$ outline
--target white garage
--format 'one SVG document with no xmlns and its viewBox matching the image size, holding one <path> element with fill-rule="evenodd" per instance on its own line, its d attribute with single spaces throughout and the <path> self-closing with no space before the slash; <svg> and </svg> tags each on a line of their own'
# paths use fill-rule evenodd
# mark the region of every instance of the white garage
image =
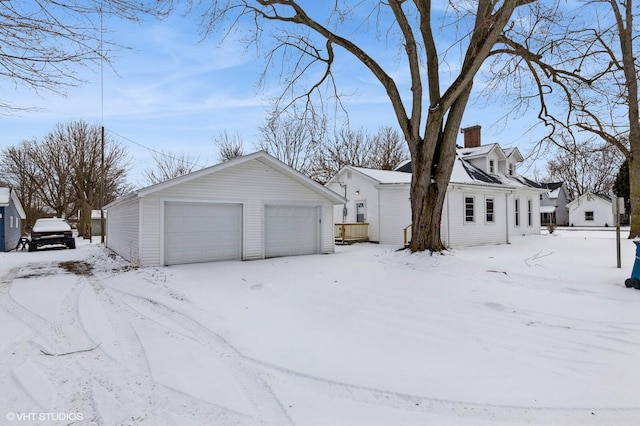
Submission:
<svg viewBox="0 0 640 426">
<path fill-rule="evenodd" d="M 169 265 L 226 260 L 248 260 L 302 254 L 333 253 L 334 249 L 333 228 L 333 206 L 345 202 L 340 195 L 317 183 L 264 152 L 258 152 L 136 191 L 105 206 L 107 211 L 106 246 L 136 265 L 146 266 Z"/>
</svg>

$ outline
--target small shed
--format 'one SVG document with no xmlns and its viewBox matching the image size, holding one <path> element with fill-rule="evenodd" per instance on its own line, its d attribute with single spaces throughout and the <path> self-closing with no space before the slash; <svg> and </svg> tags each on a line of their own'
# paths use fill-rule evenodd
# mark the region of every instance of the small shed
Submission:
<svg viewBox="0 0 640 426">
<path fill-rule="evenodd" d="M 16 248 L 22 234 L 22 222 L 26 217 L 25 213 L 16 193 L 13 189 L 6 187 L 0 187 L 0 252 L 5 252 L 10 251 Z"/>
<path fill-rule="evenodd" d="M 138 190 L 107 205 L 106 246 L 133 263 L 145 266 L 168 265 L 226 260 L 248 260 L 282 256 L 334 252 L 333 223 L 333 206 L 345 202 L 341 196 L 298 172 L 265 152 L 260 151 Z"/>
<path fill-rule="evenodd" d="M 99 210 L 91 210 L 91 236 L 102 236 L 102 217 L 103 213 Z M 106 214 L 104 214 L 105 220 L 106 218 Z"/>
<path fill-rule="evenodd" d="M 588 193 L 582 195 L 566 205 L 569 210 L 569 218 L 570 226 L 615 226 L 614 215 L 613 215 L 611 199 L 604 195 L 592 193 Z"/>
</svg>

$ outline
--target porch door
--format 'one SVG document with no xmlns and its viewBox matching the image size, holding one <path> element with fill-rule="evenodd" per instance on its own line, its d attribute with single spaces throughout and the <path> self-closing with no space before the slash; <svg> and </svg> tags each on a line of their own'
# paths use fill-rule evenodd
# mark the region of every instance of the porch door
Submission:
<svg viewBox="0 0 640 426">
<path fill-rule="evenodd" d="M 366 209 L 366 205 L 365 201 L 356 201 L 356 222 L 359 223 L 365 223 L 366 215 L 365 217 Z"/>
</svg>

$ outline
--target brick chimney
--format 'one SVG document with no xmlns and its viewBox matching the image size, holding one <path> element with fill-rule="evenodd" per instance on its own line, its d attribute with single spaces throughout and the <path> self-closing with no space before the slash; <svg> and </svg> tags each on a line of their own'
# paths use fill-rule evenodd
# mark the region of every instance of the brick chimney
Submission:
<svg viewBox="0 0 640 426">
<path fill-rule="evenodd" d="M 464 135 L 464 148 L 473 148 L 481 146 L 481 125 L 476 125 L 465 128 L 462 128 L 461 131 Z"/>
</svg>

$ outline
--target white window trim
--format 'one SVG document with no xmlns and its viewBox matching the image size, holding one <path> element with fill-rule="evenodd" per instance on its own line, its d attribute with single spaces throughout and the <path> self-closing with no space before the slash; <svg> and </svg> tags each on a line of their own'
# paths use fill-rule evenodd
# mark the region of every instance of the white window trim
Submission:
<svg viewBox="0 0 640 426">
<path fill-rule="evenodd" d="M 358 211 L 358 206 L 357 208 L 358 203 L 363 203 L 364 205 L 364 220 L 362 223 L 368 223 L 367 220 L 367 215 L 368 217 L 367 210 L 367 204 L 366 199 L 361 199 L 359 200 L 355 200 L 354 203 L 354 222 L 356 223 L 360 223 L 360 222 L 357 221 Z"/>
<path fill-rule="evenodd" d="M 521 225 L 521 207 L 520 198 L 514 198 L 514 227 L 519 228 Z"/>
<path fill-rule="evenodd" d="M 471 195 L 463 195 L 463 223 L 466 224 L 475 224 L 476 222 L 476 207 L 475 196 Z M 468 197 L 472 199 L 472 205 L 473 211 L 472 216 L 472 220 L 470 221 L 467 220 L 467 201 Z"/>
<path fill-rule="evenodd" d="M 485 197 L 485 224 L 495 224 L 496 222 L 496 198 L 494 197 Z M 490 199 L 491 200 L 493 205 L 492 218 L 490 222 L 487 217 L 488 213 L 487 208 L 487 203 Z"/>
</svg>

